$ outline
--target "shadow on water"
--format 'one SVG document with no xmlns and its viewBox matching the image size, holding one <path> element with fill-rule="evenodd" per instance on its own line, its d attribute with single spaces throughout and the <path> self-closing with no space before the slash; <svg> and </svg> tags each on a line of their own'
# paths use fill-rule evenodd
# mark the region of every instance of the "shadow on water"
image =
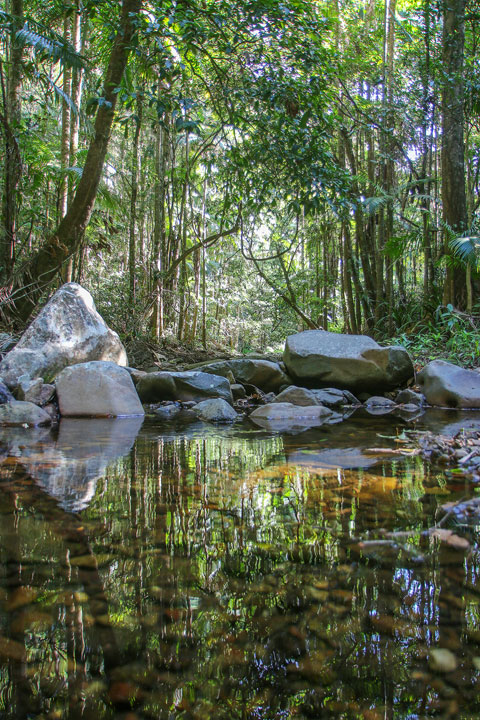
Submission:
<svg viewBox="0 0 480 720">
<path fill-rule="evenodd" d="M 227 429 L 208 425 L 112 420 L 63 420 L 57 432 L 4 429 L 0 434 L 0 485 L 2 493 L 0 533 L 0 716 L 7 718 L 201 718 L 269 720 L 284 718 L 471 718 L 480 716 L 480 667 L 479 558 L 475 535 L 469 533 L 470 546 L 460 550 L 425 533 L 437 523 L 441 504 L 477 494 L 474 479 L 429 466 L 419 457 L 366 455 L 368 448 L 399 449 L 405 429 L 451 432 L 480 421 L 478 414 L 431 411 L 412 421 L 360 412 L 342 423 L 290 434 L 278 434 L 244 423 Z"/>
</svg>

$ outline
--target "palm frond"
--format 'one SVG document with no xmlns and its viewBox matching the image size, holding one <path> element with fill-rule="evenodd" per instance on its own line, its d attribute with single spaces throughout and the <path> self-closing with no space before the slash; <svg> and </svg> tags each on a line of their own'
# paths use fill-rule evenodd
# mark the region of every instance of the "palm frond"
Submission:
<svg viewBox="0 0 480 720">
<path fill-rule="evenodd" d="M 451 240 L 450 245 L 455 255 L 464 263 L 480 268 L 480 236 L 469 236 L 465 237 L 458 237 Z"/>
<path fill-rule="evenodd" d="M 58 34 L 40 23 L 28 18 L 21 29 L 15 34 L 15 41 L 25 47 L 32 47 L 37 54 L 48 58 L 63 65 L 76 69 L 83 69 L 87 68 L 88 64 L 85 58 L 77 52 L 73 46 L 67 42 Z"/>
</svg>

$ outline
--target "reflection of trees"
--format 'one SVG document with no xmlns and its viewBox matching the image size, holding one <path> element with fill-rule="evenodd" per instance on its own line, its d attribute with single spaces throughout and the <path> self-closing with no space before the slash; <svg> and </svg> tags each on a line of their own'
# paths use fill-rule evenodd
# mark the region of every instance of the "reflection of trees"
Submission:
<svg viewBox="0 0 480 720">
<path fill-rule="evenodd" d="M 51 606 L 53 630 L 35 634 L 39 654 L 50 659 L 57 652 L 57 667 L 42 665 L 43 684 L 56 678 L 64 685 L 57 693 L 69 717 L 74 717 L 77 698 L 82 698 L 84 714 L 95 707 L 99 718 L 137 704 L 141 714 L 162 718 L 174 711 L 178 718 L 205 717 L 225 718 L 358 717 L 371 706 L 381 710 L 383 717 L 426 716 L 451 713 L 451 693 L 474 712 L 480 711 L 472 663 L 474 631 L 480 632 L 474 600 L 456 599 L 463 580 L 459 553 L 448 561 L 418 533 L 403 544 L 360 553 L 355 539 L 378 536 L 380 528 L 412 528 L 432 525 L 433 503 L 427 518 L 418 500 L 425 492 L 423 466 L 415 461 L 401 469 L 403 481 L 393 477 L 388 465 L 360 472 L 300 468 L 286 463 L 279 437 L 255 441 L 212 436 L 138 441 L 127 459 L 108 469 L 81 521 L 68 516 L 29 485 L 12 485 L 20 500 L 22 519 L 14 533 L 23 558 L 27 547 L 38 546 L 49 563 L 68 552 L 59 577 L 33 578 L 31 584 L 47 598 L 54 587 L 57 595 Z M 460 670 L 450 678 L 436 678 L 427 665 L 428 647 L 439 642 L 458 643 L 461 634 Z M 472 553 L 465 565 L 468 584 L 478 585 L 478 558 Z M 36 696 L 27 672 L 27 690 L 20 676 L 10 679 L 20 697 Z M 27 670 L 31 669 L 32 650 L 29 637 L 18 641 L 25 650 Z M 34 535 L 23 520 L 34 516 L 39 519 Z M 446 641 L 441 636 L 450 626 L 451 631 Z"/>
<path fill-rule="evenodd" d="M 85 683 L 87 668 L 89 676 L 104 677 L 118 663 L 119 653 L 115 638 L 108 621 L 108 604 L 89 538 L 80 521 L 64 512 L 20 471 L 8 482 L 1 483 L 5 522 L 2 531 L 9 540 L 3 551 L 2 564 L 6 575 L 5 584 L 7 592 L 5 607 L 10 637 L 2 640 L 2 654 L 8 658 L 8 677 L 2 687 L 2 697 L 8 697 L 5 717 L 24 718 L 48 709 L 51 697 L 60 696 L 74 718 L 82 707 L 81 690 Z M 48 517 L 47 531 L 39 537 L 25 535 L 24 524 L 29 532 L 33 518 Z M 58 598 L 49 616 L 34 603 L 53 594 Z M 24 552 L 32 540 L 40 559 L 30 564 Z M 87 606 L 90 612 L 90 623 L 96 630 L 86 638 L 83 616 Z M 77 601 L 78 587 L 86 594 L 87 604 Z M 78 557 L 83 560 L 73 571 L 72 565 Z M 46 568 L 54 563 L 52 569 L 45 574 Z"/>
</svg>

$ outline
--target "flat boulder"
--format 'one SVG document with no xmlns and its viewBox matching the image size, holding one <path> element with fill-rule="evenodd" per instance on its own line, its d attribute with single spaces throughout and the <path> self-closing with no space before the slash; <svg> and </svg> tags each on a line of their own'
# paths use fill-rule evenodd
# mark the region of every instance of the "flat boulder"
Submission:
<svg viewBox="0 0 480 720">
<path fill-rule="evenodd" d="M 232 373 L 236 383 L 254 385 L 259 388 L 264 392 L 278 392 L 281 386 L 291 384 L 291 380 L 278 363 L 262 359 L 249 359 L 239 358 L 211 363 L 202 365 L 200 369 L 204 372 L 223 376 L 229 378 Z"/>
<path fill-rule="evenodd" d="M 111 362 L 94 361 L 66 367 L 55 379 L 55 384 L 61 417 L 103 417 L 107 416 L 122 417 L 141 416 L 145 413 L 130 375 L 126 369 Z"/>
<path fill-rule="evenodd" d="M 286 402 L 281 403 L 271 403 L 258 408 L 251 413 L 249 417 L 254 423 L 266 429 L 279 430 L 296 430 L 300 428 L 314 427 L 321 425 L 325 422 L 333 419 L 336 414 L 329 409 L 319 405 L 311 406 L 299 406 Z"/>
<path fill-rule="evenodd" d="M 12 400 L 11 402 L 0 405 L 0 425 L 9 426 L 25 426 L 34 427 L 47 425 L 51 425 L 51 417 L 45 410 L 30 402 Z"/>
<path fill-rule="evenodd" d="M 339 334 L 320 330 L 310 330 L 287 337 L 284 355 L 284 361 L 288 372 L 299 384 L 319 388 L 332 386 L 354 392 L 371 390 L 381 392 L 401 386 L 414 376 L 414 369 L 410 356 L 402 346 L 382 347 L 368 336 Z"/>
<path fill-rule="evenodd" d="M 228 402 L 220 398 L 213 398 L 202 401 L 192 408 L 192 409 L 196 416 L 203 421 L 219 423 L 229 423 L 233 422 L 237 419 L 238 415 Z"/>
<path fill-rule="evenodd" d="M 108 327 L 97 311 L 90 293 L 77 283 L 67 283 L 58 290 L 27 329 L 15 347 L 0 361 L 0 375 L 11 390 L 17 387 L 19 377 L 25 375 L 31 378 L 42 377 L 48 384 L 64 367 L 90 361 L 110 361 L 123 366 L 128 364 L 125 350 L 117 334 Z"/>
<path fill-rule="evenodd" d="M 171 372 L 161 372 L 149 373 L 139 379 L 136 388 L 142 402 L 148 402 L 153 403 L 165 400 L 175 400 L 183 402 L 190 401 L 198 402 L 210 398 L 222 398 L 232 405 L 233 399 L 229 382 L 225 377 L 199 371 Z"/>
<path fill-rule="evenodd" d="M 468 370 L 442 360 L 435 360 L 426 365 L 417 376 L 417 381 L 428 403 L 435 406 L 450 408 L 480 408 L 480 373 L 473 370 Z"/>
<path fill-rule="evenodd" d="M 290 386 L 278 394 L 273 402 L 278 403 L 282 403 L 286 402 L 299 406 L 309 406 L 320 405 L 331 408 L 360 404 L 358 400 L 353 395 L 347 391 L 338 390 L 333 388 L 323 389 L 310 389 L 294 386 Z"/>
</svg>

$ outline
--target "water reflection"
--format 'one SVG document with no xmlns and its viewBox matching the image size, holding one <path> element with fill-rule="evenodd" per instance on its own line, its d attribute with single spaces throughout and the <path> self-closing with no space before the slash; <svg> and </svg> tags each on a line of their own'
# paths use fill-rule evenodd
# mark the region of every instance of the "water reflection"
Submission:
<svg viewBox="0 0 480 720">
<path fill-rule="evenodd" d="M 40 459 L 24 444 L 29 463 L 7 454 L 1 466 L 2 499 L 0 533 L 0 712 L 4 718 L 229 718 L 276 720 L 282 718 L 471 718 L 479 714 L 480 620 L 478 609 L 480 564 L 475 540 L 467 553 L 444 545 L 423 532 L 437 523 L 437 505 L 476 492 L 468 479 L 452 480 L 415 457 L 360 467 L 350 453 L 380 443 L 393 447 L 406 424 L 370 417 L 289 437 L 244 428 L 223 430 L 196 424 L 180 435 L 178 425 L 146 425 L 131 445 L 128 432 L 110 445 L 111 462 L 105 464 L 88 507 L 76 518 L 38 486 Z M 77 430 L 54 447 L 61 462 L 77 453 L 80 468 L 91 468 L 86 450 L 74 449 L 86 434 Z M 431 648 L 447 649 L 454 659 L 454 670 L 439 669 L 432 663 Z M 344 466 L 325 454 L 336 451 Z"/>
<path fill-rule="evenodd" d="M 63 418 L 55 432 L 48 429 L 1 428 L 0 433 L 0 451 L 4 457 L 15 457 L 28 473 L 46 492 L 57 500 L 60 507 L 70 512 L 79 512 L 87 507 L 95 493 L 97 480 L 102 476 L 107 466 L 114 460 L 129 453 L 143 422 L 143 418 L 95 419 L 77 419 Z"/>
</svg>

